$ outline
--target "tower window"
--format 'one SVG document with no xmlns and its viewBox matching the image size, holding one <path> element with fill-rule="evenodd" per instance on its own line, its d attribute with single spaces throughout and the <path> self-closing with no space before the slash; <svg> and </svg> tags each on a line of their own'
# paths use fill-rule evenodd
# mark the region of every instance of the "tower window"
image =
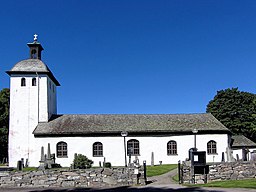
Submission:
<svg viewBox="0 0 256 192">
<path fill-rule="evenodd" d="M 36 59 L 37 57 L 37 53 L 36 55 L 37 51 L 34 49 L 32 50 L 31 51 L 31 59 Z"/>
<path fill-rule="evenodd" d="M 36 86 L 36 78 L 33 78 L 32 81 L 32 86 Z"/>
<path fill-rule="evenodd" d="M 21 80 L 21 86 L 26 86 L 26 80 L 27 79 L 23 78 Z"/>
</svg>

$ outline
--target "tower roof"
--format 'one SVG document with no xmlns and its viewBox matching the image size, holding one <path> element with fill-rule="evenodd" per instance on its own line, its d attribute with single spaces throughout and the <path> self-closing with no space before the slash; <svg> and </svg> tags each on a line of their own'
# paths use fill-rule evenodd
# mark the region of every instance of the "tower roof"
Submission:
<svg viewBox="0 0 256 192">
<path fill-rule="evenodd" d="M 60 86 L 59 82 L 57 80 L 54 76 L 53 74 L 46 64 L 42 61 L 41 60 L 41 52 L 43 49 L 42 45 L 38 42 L 37 41 L 37 36 L 39 36 L 35 34 L 34 37 L 34 41 L 35 42 L 26 44 L 29 46 L 30 50 L 30 59 L 19 61 L 21 62 L 16 63 L 12 69 L 5 72 L 9 75 L 14 74 L 36 74 L 34 73 L 41 74 L 47 74 L 51 79 L 57 86 Z"/>
<path fill-rule="evenodd" d="M 57 86 L 60 86 L 59 82 L 57 80 L 54 76 L 50 69 L 48 67 L 44 62 L 39 59 L 26 59 L 28 60 L 23 60 L 14 65 L 14 67 L 10 70 L 5 72 L 10 75 L 13 74 L 36 74 L 34 73 L 43 74 L 47 74 Z"/>
</svg>

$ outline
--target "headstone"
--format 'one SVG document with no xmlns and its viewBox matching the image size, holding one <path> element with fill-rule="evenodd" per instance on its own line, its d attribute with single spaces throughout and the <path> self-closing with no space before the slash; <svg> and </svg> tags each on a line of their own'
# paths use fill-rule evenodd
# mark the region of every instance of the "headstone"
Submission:
<svg viewBox="0 0 256 192">
<path fill-rule="evenodd" d="M 256 161 L 256 151 L 252 151 L 254 152 L 251 152 L 251 161 Z"/>
<path fill-rule="evenodd" d="M 24 158 L 21 158 L 22 164 L 22 168 L 24 168 Z"/>
<path fill-rule="evenodd" d="M 43 170 L 47 168 L 52 168 L 61 167 L 60 165 L 55 163 L 55 154 L 51 154 L 50 149 L 50 143 L 48 143 L 48 145 L 47 154 L 44 154 L 44 148 L 42 145 L 41 150 L 41 157 L 39 163 L 40 161 L 40 164 L 39 169 Z"/>
<path fill-rule="evenodd" d="M 152 152 L 151 155 L 151 166 L 154 166 L 154 152 Z"/>
<path fill-rule="evenodd" d="M 17 170 L 20 171 L 22 170 L 23 166 L 22 165 L 22 161 L 20 160 L 18 161 L 17 162 Z"/>
<path fill-rule="evenodd" d="M 226 148 L 227 162 L 233 162 L 234 161 L 233 152 L 229 147 Z"/>
<path fill-rule="evenodd" d="M 44 147 L 42 145 L 41 150 L 41 160 L 39 161 L 44 161 Z"/>
<path fill-rule="evenodd" d="M 240 155 L 236 154 L 236 160 L 239 161 L 239 156 Z"/>
<path fill-rule="evenodd" d="M 48 143 L 47 154 L 47 160 L 50 160 L 51 158 L 50 144 L 51 143 Z"/>
<path fill-rule="evenodd" d="M 225 162 L 225 155 L 223 151 L 222 153 L 222 158 L 221 162 Z"/>
<path fill-rule="evenodd" d="M 28 167 L 28 159 L 26 159 L 25 166 L 26 167 Z"/>
</svg>

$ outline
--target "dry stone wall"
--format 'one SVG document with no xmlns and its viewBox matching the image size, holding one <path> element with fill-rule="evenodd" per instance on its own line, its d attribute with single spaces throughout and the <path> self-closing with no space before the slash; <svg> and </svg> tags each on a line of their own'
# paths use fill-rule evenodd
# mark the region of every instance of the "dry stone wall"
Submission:
<svg viewBox="0 0 256 192">
<path fill-rule="evenodd" d="M 140 177 L 137 178 L 137 174 L 134 174 L 134 169 L 128 168 L 97 168 L 99 169 L 81 170 L 76 170 L 60 169 L 52 170 L 52 169 L 41 171 L 20 172 L 16 172 L 8 171 L 0 172 L 0 187 L 97 187 L 118 186 L 133 185 L 138 183 L 141 184 L 145 184 L 144 178 Z M 143 176 L 143 173 L 138 174 Z"/>
<path fill-rule="evenodd" d="M 256 161 L 246 161 L 242 162 L 237 162 L 223 163 L 210 165 L 209 168 L 208 180 L 210 181 L 227 180 L 237 180 L 251 178 L 256 178 Z"/>
<path fill-rule="evenodd" d="M 244 161 L 230 162 L 216 163 L 209 165 L 209 174 L 205 175 L 201 174 L 197 174 L 193 175 L 193 172 L 191 168 L 191 163 L 187 161 L 188 162 L 183 162 L 181 173 L 182 175 L 182 183 L 193 183 L 195 180 L 195 183 L 203 183 L 215 181 L 226 180 L 239 180 L 243 179 L 256 178 L 256 161 Z"/>
</svg>

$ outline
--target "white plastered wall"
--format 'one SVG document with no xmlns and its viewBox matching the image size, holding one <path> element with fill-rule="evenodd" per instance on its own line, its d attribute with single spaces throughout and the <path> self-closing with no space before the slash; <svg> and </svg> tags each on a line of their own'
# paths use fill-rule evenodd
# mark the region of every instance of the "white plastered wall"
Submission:
<svg viewBox="0 0 256 192">
<path fill-rule="evenodd" d="M 236 160 L 237 158 L 237 154 L 239 157 L 239 159 L 242 159 L 243 155 L 242 149 L 233 149 L 233 156 Z M 255 151 L 256 149 L 256 148 L 250 148 L 252 149 L 248 149 L 248 154 L 247 156 L 248 160 L 247 158 L 248 162 L 251 158 L 251 152 Z"/>
<path fill-rule="evenodd" d="M 23 158 L 25 162 L 28 158 L 29 167 L 32 160 L 34 163 L 35 154 L 37 154 L 36 141 L 33 134 L 32 134 L 38 123 L 38 121 L 43 122 L 47 122 L 50 117 L 48 111 L 49 106 L 48 99 L 47 95 L 49 94 L 47 81 L 48 83 L 48 75 L 40 75 L 40 77 L 36 74 L 11 75 L 10 82 L 10 113 L 9 136 L 9 166 L 13 167 L 17 166 L 17 161 Z M 51 104 L 51 110 L 52 112 L 56 111 L 56 104 L 53 103 L 56 102 L 56 88 L 54 93 L 51 93 L 53 100 Z M 21 78 L 26 78 L 26 86 L 21 86 Z M 32 86 L 32 78 L 37 78 L 36 86 Z M 40 109 L 40 112 L 38 112 L 38 105 Z"/>
<path fill-rule="evenodd" d="M 34 157 L 32 162 L 31 162 L 33 166 L 38 166 L 40 158 L 41 148 L 43 145 L 45 153 L 47 152 L 47 146 L 50 142 L 51 149 L 51 153 L 56 153 L 56 144 L 61 141 L 67 142 L 68 147 L 68 158 L 56 158 L 56 163 L 58 163 L 65 167 L 69 167 L 72 162 L 74 158 L 75 153 L 86 155 L 90 159 L 94 160 L 94 166 L 99 166 L 99 161 L 103 162 L 105 156 L 106 162 L 110 162 L 114 166 L 125 166 L 124 143 L 123 137 L 119 137 L 65 137 L 43 138 L 36 138 L 37 140 L 36 144 L 37 152 Z M 153 137 L 126 137 L 126 142 L 130 139 L 137 139 L 140 144 L 140 156 L 137 156 L 142 164 L 142 160 L 146 160 L 147 164 L 151 164 L 151 153 L 154 152 L 154 163 L 158 165 L 160 160 L 164 164 L 176 164 L 180 160 L 182 161 L 188 158 L 188 150 L 194 146 L 194 135 L 186 135 L 184 136 L 175 136 Z M 227 134 L 216 134 L 212 135 L 197 135 L 197 147 L 199 151 L 207 151 L 207 142 L 211 140 L 216 141 L 217 145 L 217 154 L 211 155 L 207 154 L 207 162 L 220 162 L 222 157 L 222 151 L 226 155 L 225 151 L 228 146 Z M 94 142 L 101 142 L 103 145 L 103 157 L 92 157 L 92 146 Z M 177 145 L 178 155 L 167 155 L 167 142 L 171 140 L 177 141 Z M 135 156 L 131 158 L 134 160 Z M 128 161 L 128 155 L 127 157 L 127 163 Z"/>
</svg>

